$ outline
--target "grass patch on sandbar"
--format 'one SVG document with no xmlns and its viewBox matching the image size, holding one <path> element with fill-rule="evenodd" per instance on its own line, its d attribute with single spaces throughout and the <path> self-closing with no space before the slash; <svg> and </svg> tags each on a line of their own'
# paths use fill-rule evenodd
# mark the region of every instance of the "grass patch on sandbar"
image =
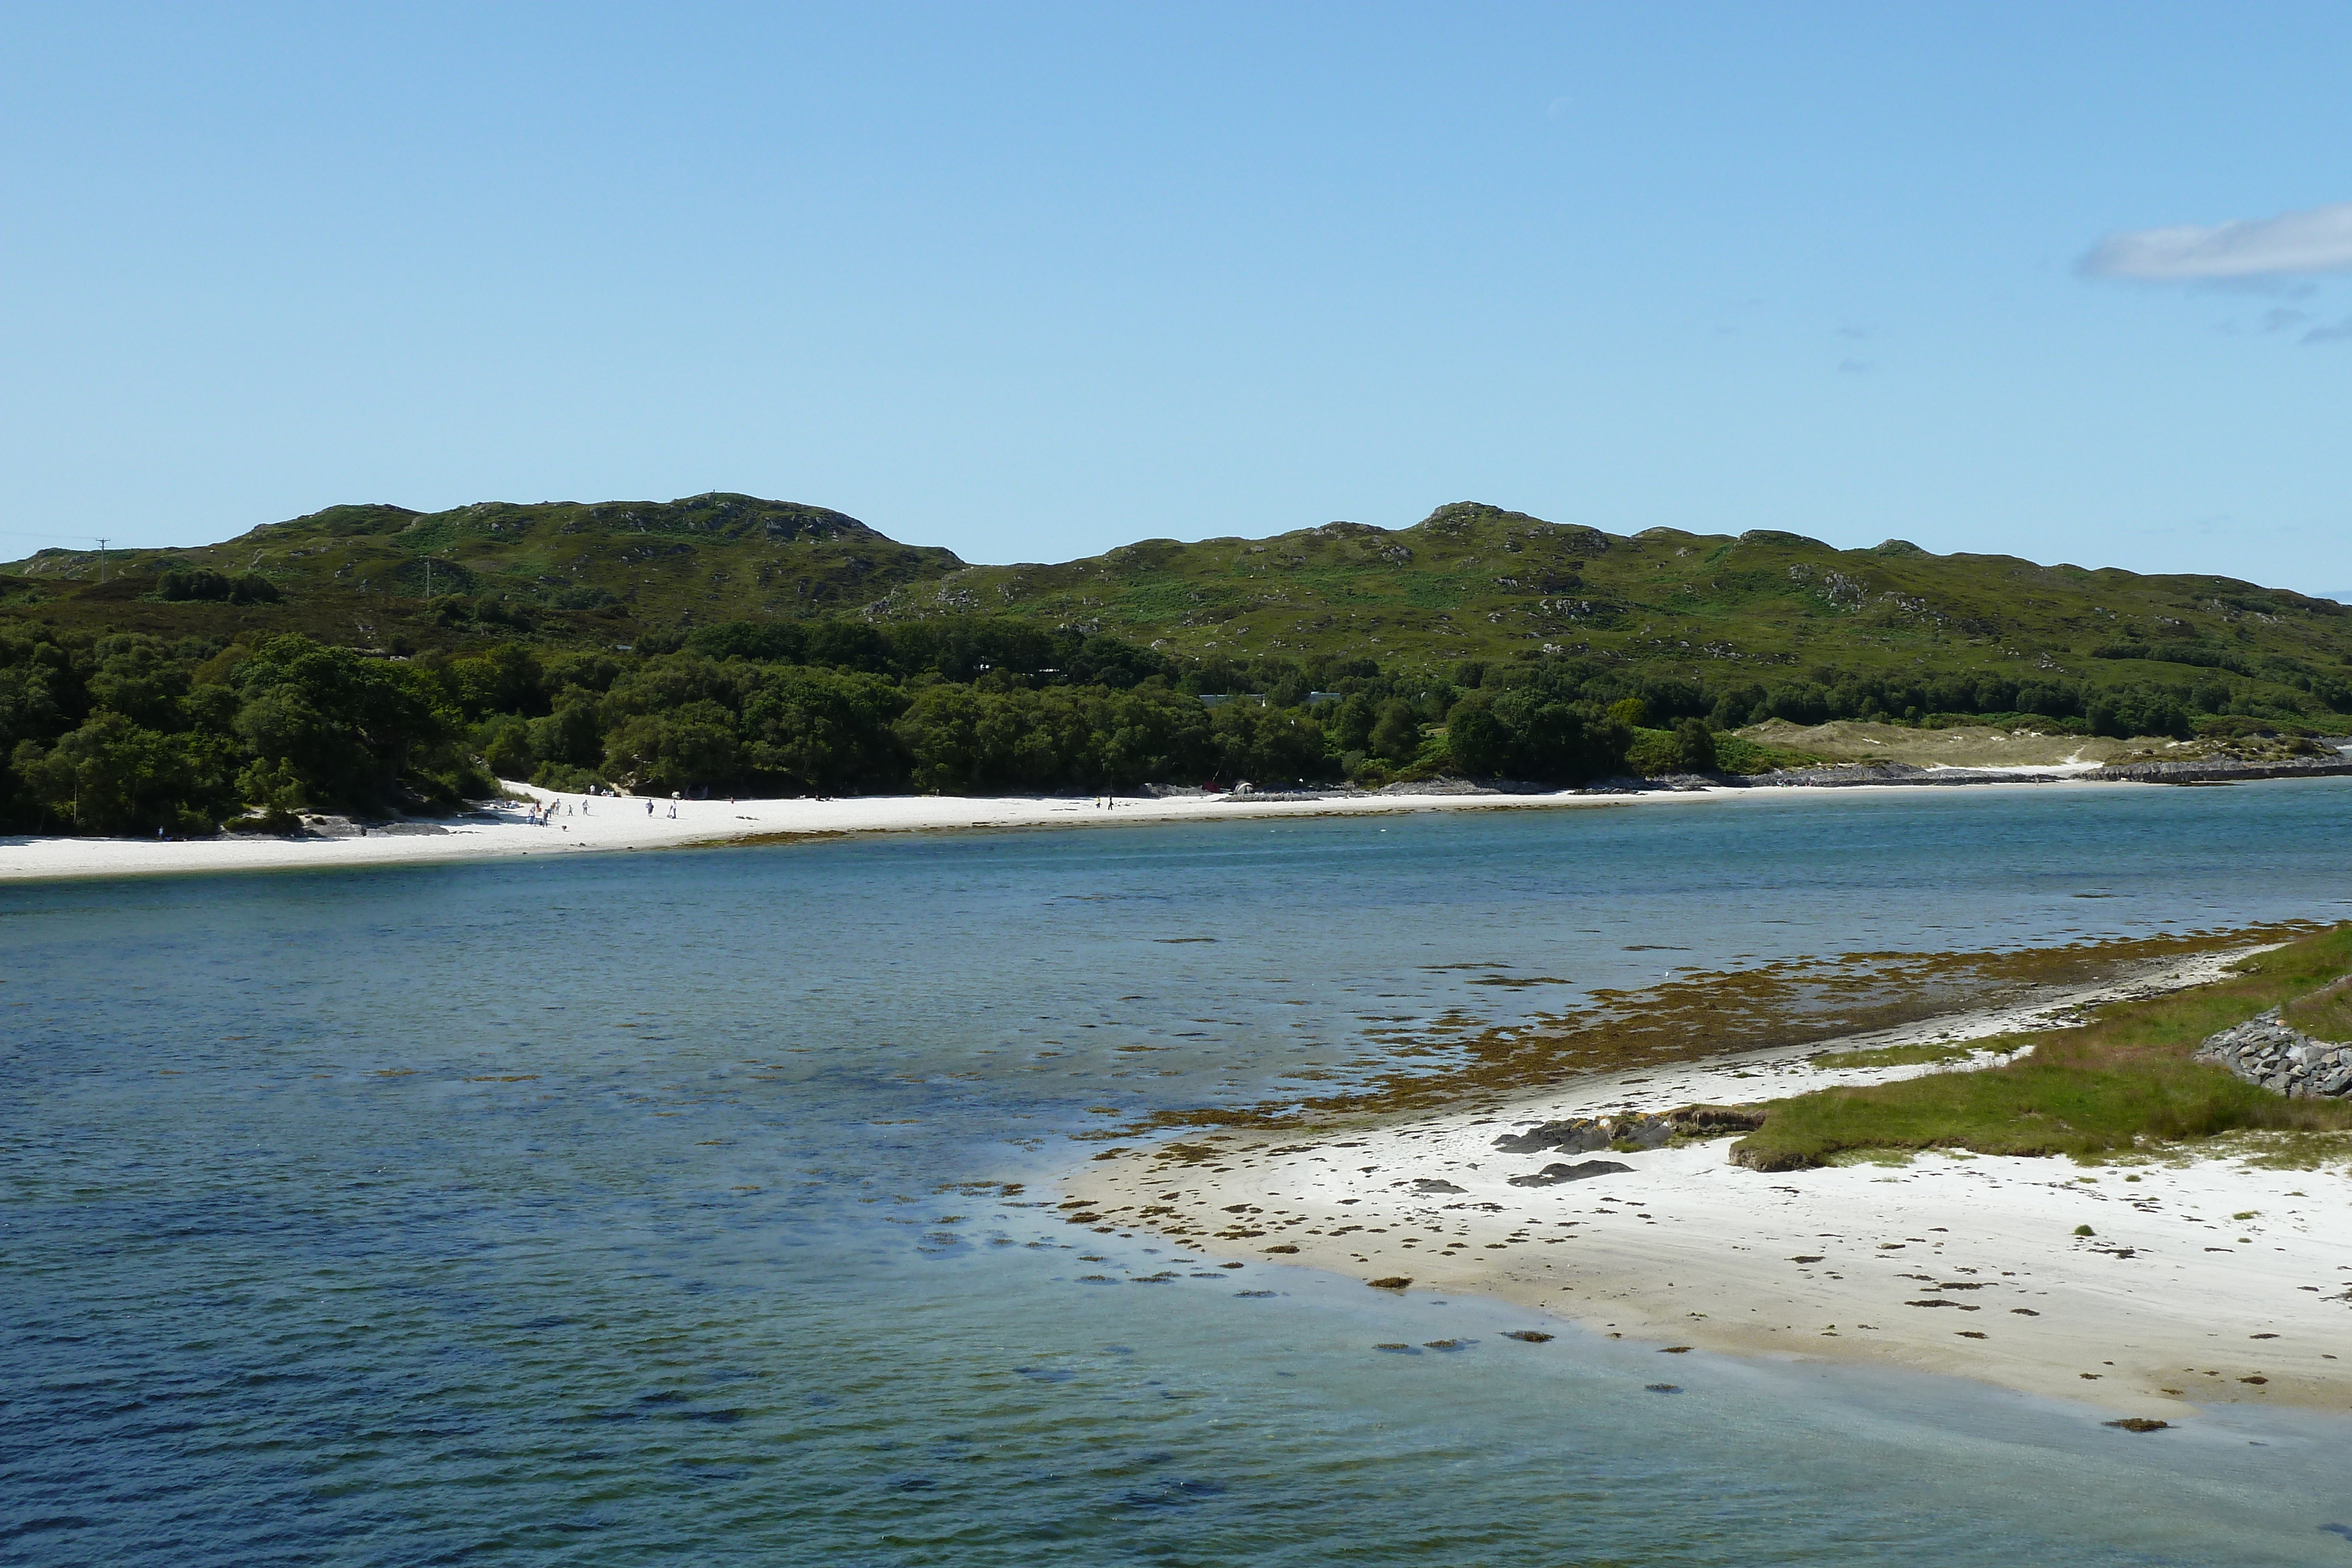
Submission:
<svg viewBox="0 0 2352 1568">
<path fill-rule="evenodd" d="M 2352 974 L 2352 925 L 2341 925 L 2262 956 L 2223 981 L 2147 1000 L 2112 1004 L 2087 1026 L 2038 1036 L 2032 1055 L 1979 1071 L 1935 1074 L 1895 1083 L 1826 1089 L 1769 1103 L 1764 1126 L 1733 1146 L 1735 1162 L 1759 1170 L 1786 1170 L 1821 1165 L 1843 1150 L 1958 1148 L 1983 1154 L 2066 1155 L 2087 1160 L 2140 1145 L 2175 1143 L 2240 1131 L 2330 1133 L 2352 1129 L 2352 1105 L 2326 1100 L 2288 1100 L 2189 1057 L 2207 1036 Z"/>
<path fill-rule="evenodd" d="M 1965 1060 L 1981 1051 L 2011 1051 L 2020 1048 L 2023 1041 L 2007 1044 L 1982 1040 L 1966 1043 L 1923 1043 L 1864 1050 L 1827 1052 L 1811 1059 L 1811 1065 L 1819 1070 L 1829 1071 L 1945 1063 Z"/>
<path fill-rule="evenodd" d="M 2273 1133 L 2248 1133 L 2229 1137 L 2215 1152 L 2240 1160 L 2252 1168 L 2279 1170 L 2320 1170 L 2352 1165 L 2352 1133 L 2336 1132 L 2289 1131 Z"/>
</svg>

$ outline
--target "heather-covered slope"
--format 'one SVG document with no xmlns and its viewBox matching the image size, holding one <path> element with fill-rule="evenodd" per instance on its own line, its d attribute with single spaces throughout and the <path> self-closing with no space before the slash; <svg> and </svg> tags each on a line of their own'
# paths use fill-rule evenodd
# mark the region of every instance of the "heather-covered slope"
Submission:
<svg viewBox="0 0 2352 1568">
<path fill-rule="evenodd" d="M 551 612 L 559 628 L 572 615 L 598 612 L 646 627 L 852 612 L 906 582 L 936 577 L 962 564 L 950 550 L 900 545 L 844 513 L 725 493 L 668 502 L 476 504 L 436 514 L 391 506 L 341 506 L 258 528 L 218 545 L 114 553 L 106 565 L 110 603 L 126 604 L 154 593 L 165 571 L 204 569 L 232 576 L 253 571 L 277 584 L 291 601 L 327 600 L 369 622 L 410 620 L 446 595 L 491 599 L 534 618 Z M 8 568 L 19 602 L 71 585 L 96 588 L 100 564 L 95 552 L 48 550 Z"/>
<path fill-rule="evenodd" d="M 716 493 L 669 503 L 485 503 L 428 515 L 388 506 L 341 506 L 193 549 L 117 552 L 103 566 L 92 552 L 44 551 L 0 575 L 0 619 L 71 629 L 233 637 L 283 631 L 395 653 L 524 636 L 570 646 L 670 647 L 697 626 L 846 619 L 887 624 L 989 616 L 1145 644 L 1171 656 L 1244 665 L 1377 659 L 1387 669 L 1552 658 L 1585 661 L 1722 690 L 1878 682 L 1885 713 L 2035 711 L 2037 687 L 2170 693 L 2184 712 L 2325 716 L 2352 710 L 2352 611 L 2334 601 L 2216 576 L 2152 576 L 1977 555 L 1937 556 L 1899 540 L 1850 551 L 1790 534 L 1696 535 L 1658 528 L 1627 538 L 1468 502 L 1444 506 L 1408 528 L 1339 522 L 1258 539 L 1147 540 L 1061 565 L 969 566 L 945 549 L 900 545 L 851 517 L 818 507 Z M 1799 721 L 1873 711 L 1832 703 Z"/>
<path fill-rule="evenodd" d="M 1660 528 L 1628 538 L 1465 502 L 1398 531 L 1341 522 L 1261 539 L 1150 540 L 1061 566 L 968 567 L 897 588 L 869 612 L 893 618 L 982 612 L 1036 618 L 1164 643 L 1172 651 L 1232 657 L 1332 653 L 1450 661 L 1555 652 L 1676 665 L 1713 685 L 1746 668 L 1769 685 L 1794 666 L 1885 674 L 1991 673 L 2017 681 L 2063 675 L 2105 685 L 2152 680 L 2194 683 L 2210 672 L 2268 684 L 2352 680 L 2352 615 L 2339 603 L 2220 577 L 2151 576 L 1975 555 L 1937 556 L 1897 539 L 1867 550 L 1841 550 L 1792 534 L 1695 535 Z"/>
</svg>

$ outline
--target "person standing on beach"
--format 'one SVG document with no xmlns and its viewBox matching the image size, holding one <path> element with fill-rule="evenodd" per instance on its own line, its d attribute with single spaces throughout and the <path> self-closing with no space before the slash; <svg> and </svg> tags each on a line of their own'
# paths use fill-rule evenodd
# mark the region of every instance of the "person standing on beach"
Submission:
<svg viewBox="0 0 2352 1568">
<path fill-rule="evenodd" d="M 649 817 L 654 814 L 655 803 L 652 798 L 648 797 L 646 800 L 646 812 Z"/>
</svg>

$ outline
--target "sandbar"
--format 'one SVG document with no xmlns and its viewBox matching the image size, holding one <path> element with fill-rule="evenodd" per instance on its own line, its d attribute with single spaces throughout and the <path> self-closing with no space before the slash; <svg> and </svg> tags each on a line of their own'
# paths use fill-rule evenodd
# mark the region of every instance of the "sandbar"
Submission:
<svg viewBox="0 0 2352 1568">
<path fill-rule="evenodd" d="M 2203 983 L 2252 947 L 2168 961 L 2122 982 L 2043 998 L 2025 1009 L 1952 1017 L 1805 1047 L 1582 1078 L 1547 1092 L 1384 1124 L 1301 1132 L 1196 1133 L 1088 1160 L 1065 1179 L 1068 1203 L 1117 1232 L 1152 1231 L 1203 1255 L 1321 1269 L 1407 1290 L 1478 1293 L 1524 1305 L 1537 1332 L 1551 1318 L 1668 1352 L 1877 1363 L 2091 1403 L 2122 1416 L 2180 1422 L 2206 1404 L 2277 1405 L 2343 1412 L 2352 1400 L 2352 1180 L 2344 1169 L 2265 1169 L 2262 1137 L 2241 1134 L 2221 1157 L 2126 1156 L 2091 1168 L 2063 1159 L 1923 1153 L 1904 1162 L 1760 1174 L 1731 1164 L 1726 1139 L 1596 1156 L 1629 1169 L 1548 1186 L 1513 1186 L 1563 1155 L 1500 1152 L 1496 1138 L 1554 1119 L 1764 1100 L 1836 1083 L 1875 1082 L 1960 1066 L 1822 1071 L 1811 1059 L 1826 1051 L 1936 1040 L 1965 1041 L 2078 1021 L 2083 1007 Z"/>
</svg>

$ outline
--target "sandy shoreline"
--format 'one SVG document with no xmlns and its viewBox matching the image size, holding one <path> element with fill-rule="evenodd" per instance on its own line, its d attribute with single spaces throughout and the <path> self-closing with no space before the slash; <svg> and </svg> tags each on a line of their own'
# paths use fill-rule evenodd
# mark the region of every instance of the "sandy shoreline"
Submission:
<svg viewBox="0 0 2352 1568">
<path fill-rule="evenodd" d="M 411 824 L 403 831 L 336 838 L 230 837 L 188 841 L 58 837 L 0 836 L 0 882 L 387 865 L 595 852 L 625 852 L 860 834 L 1062 828 L 1290 817 L 1360 816 L 1421 812 L 1654 808 L 1738 800 L 1846 800 L 1887 793 L 1921 794 L 1920 787 L 1876 785 L 1704 788 L 1615 795 L 1581 793 L 1380 795 L 1304 800 L 1244 797 L 1119 798 L 1115 810 L 1081 797 L 974 798 L 933 796 L 681 801 L 656 800 L 649 816 L 643 799 L 572 796 L 510 783 L 513 793 L 556 803 L 558 814 L 546 826 L 529 825 L 523 805 L 511 803 L 441 824 Z M 1923 791 L 1933 798 L 2010 789 L 2069 790 L 2130 787 L 2089 782 L 2016 780 L 2008 769 L 1971 769 L 1967 788 Z"/>
<path fill-rule="evenodd" d="M 1497 1151 L 1495 1138 L 1550 1119 L 1764 1099 L 1835 1083 L 1883 1082 L 1939 1068 L 1820 1071 L 1808 1059 L 1830 1049 L 1985 1037 L 2022 1028 L 2060 1026 L 2096 1001 L 2176 988 L 2213 977 L 2231 954 L 2171 961 L 2128 982 L 2046 998 L 2032 1009 L 1938 1019 L 1843 1041 L 1585 1079 L 1542 1096 L 1391 1124 L 1316 1134 L 1188 1134 L 1181 1142 L 1215 1154 L 1192 1162 L 1161 1145 L 1087 1162 L 1064 1183 L 1073 1209 L 1118 1231 L 1152 1230 L 1205 1255 L 1316 1267 L 1368 1281 L 1409 1277 L 1411 1289 L 1483 1293 L 1626 1340 L 1748 1355 L 1881 1363 L 2095 1404 L 2122 1415 L 2180 1421 L 2203 1403 L 2286 1405 L 2339 1412 L 2351 1407 L 2352 1353 L 2352 1178 L 2342 1170 L 2266 1170 L 2235 1157 L 2077 1166 L 2067 1160 L 1926 1154 L 1899 1167 L 1864 1164 L 1769 1175 L 1731 1166 L 1726 1140 L 1601 1156 L 1630 1170 L 1544 1187 L 1510 1185 L 1565 1155 Z"/>
</svg>

